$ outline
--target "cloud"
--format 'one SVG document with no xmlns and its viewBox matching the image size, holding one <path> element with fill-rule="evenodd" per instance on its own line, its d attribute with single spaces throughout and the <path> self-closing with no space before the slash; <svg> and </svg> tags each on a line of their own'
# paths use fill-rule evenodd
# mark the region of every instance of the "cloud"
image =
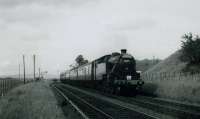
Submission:
<svg viewBox="0 0 200 119">
<path fill-rule="evenodd" d="M 198 2 L 192 2 L 188 0 L 167 0 L 163 1 L 157 0 L 146 1 L 146 0 L 94 0 L 0 0 L 0 63 L 5 61 L 8 59 L 17 59 L 21 61 L 21 55 L 26 54 L 29 58 L 33 53 L 37 53 L 38 62 L 43 68 L 48 69 L 51 73 L 55 72 L 59 69 L 65 69 L 69 64 L 73 63 L 74 59 L 78 54 L 82 54 L 90 60 L 94 59 L 111 52 L 118 51 L 122 48 L 127 48 L 129 53 L 133 54 L 137 58 L 150 58 L 154 55 L 160 58 L 163 58 L 179 48 L 180 36 L 186 32 L 196 32 L 200 31 L 200 22 L 199 24 L 200 15 L 195 12 L 199 10 Z M 5 71 L 9 74 L 11 72 L 16 74 L 18 62 L 11 62 L 13 70 L 8 70 L 11 68 L 0 69 Z M 32 57 L 28 61 L 32 67 Z M 28 70 L 32 71 L 29 67 Z M 19 54 L 20 58 L 17 57 Z"/>
<path fill-rule="evenodd" d="M 155 27 L 157 23 L 156 22 L 155 20 L 149 19 L 148 18 L 146 19 L 135 20 L 131 21 L 129 19 L 129 22 L 122 23 L 120 24 L 121 23 L 117 24 L 108 24 L 108 28 L 112 30 L 121 31 L 134 31 L 143 29 L 147 29 Z"/>
<path fill-rule="evenodd" d="M 86 3 L 90 1 L 94 1 L 92 0 L 1 0 L 0 3 L 1 6 L 4 7 L 14 7 L 24 5 L 36 4 L 43 5 L 54 5 L 52 6 L 67 4 L 65 5 L 74 6 L 78 6 Z"/>
<path fill-rule="evenodd" d="M 58 13 L 60 9 L 57 9 L 57 10 L 54 8 L 46 6 L 34 5 L 31 5 L 27 6 L 23 6 L 10 9 L 4 9 L 0 11 L 0 19 L 8 23 L 15 23 L 17 22 L 30 24 L 31 23 L 38 23 L 42 22 L 46 20 L 50 20 Z"/>
<path fill-rule="evenodd" d="M 5 61 L 1 61 L 0 66 L 5 68 L 6 67 L 11 64 L 11 62 L 7 60 Z"/>
</svg>

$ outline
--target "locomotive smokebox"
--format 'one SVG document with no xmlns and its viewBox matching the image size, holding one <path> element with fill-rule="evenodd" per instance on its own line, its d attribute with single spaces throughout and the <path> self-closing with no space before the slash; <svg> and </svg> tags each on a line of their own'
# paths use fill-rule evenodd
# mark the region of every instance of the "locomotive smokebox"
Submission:
<svg viewBox="0 0 200 119">
<path fill-rule="evenodd" d="M 121 54 L 126 54 L 127 50 L 125 49 L 121 49 Z"/>
</svg>

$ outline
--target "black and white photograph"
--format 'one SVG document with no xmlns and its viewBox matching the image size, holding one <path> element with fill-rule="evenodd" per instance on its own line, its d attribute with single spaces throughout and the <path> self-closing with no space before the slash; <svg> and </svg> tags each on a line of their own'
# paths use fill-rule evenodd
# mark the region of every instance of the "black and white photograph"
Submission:
<svg viewBox="0 0 200 119">
<path fill-rule="evenodd" d="M 200 0 L 0 0 L 0 119 L 200 119 L 200 12 Z"/>
</svg>

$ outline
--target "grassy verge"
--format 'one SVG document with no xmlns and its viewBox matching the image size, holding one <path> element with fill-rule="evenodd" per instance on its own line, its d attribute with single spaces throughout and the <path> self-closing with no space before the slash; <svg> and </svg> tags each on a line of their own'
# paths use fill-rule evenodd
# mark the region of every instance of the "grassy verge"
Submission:
<svg viewBox="0 0 200 119">
<path fill-rule="evenodd" d="M 24 83 L 21 81 L 22 80 L 11 78 L 0 78 L 0 96 L 3 96 L 4 95 L 11 90 L 16 87 Z"/>
<path fill-rule="evenodd" d="M 44 81 L 42 82 L 43 81 L 39 82 L 35 82 L 31 83 L 18 87 L 11 91 L 4 97 L 0 100 L 0 118 L 3 119 L 64 119 L 65 117 L 63 113 L 61 108 L 57 105 L 57 102 L 52 91 L 51 90 L 49 86 L 49 83 Z"/>
<path fill-rule="evenodd" d="M 145 81 L 146 84 L 144 85 L 143 92 L 144 92 L 151 95 L 155 95 L 162 98 L 174 99 L 175 100 L 187 102 L 192 103 L 196 103 L 200 104 L 200 81 L 196 80 L 162 80 L 153 80 L 149 81 Z"/>
</svg>

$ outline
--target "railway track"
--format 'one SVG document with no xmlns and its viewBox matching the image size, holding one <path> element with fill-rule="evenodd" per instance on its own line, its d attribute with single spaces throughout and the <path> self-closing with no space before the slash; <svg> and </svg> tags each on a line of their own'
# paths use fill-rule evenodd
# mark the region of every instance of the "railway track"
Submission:
<svg viewBox="0 0 200 119">
<path fill-rule="evenodd" d="M 178 118 L 183 119 L 181 118 L 194 119 L 200 119 L 200 106 L 188 104 L 186 104 L 174 101 L 165 100 L 157 98 L 150 97 L 144 96 L 139 96 L 141 95 L 132 98 L 130 97 L 121 97 L 104 93 L 100 92 L 98 93 L 102 93 L 101 94 L 111 98 L 120 100 L 124 102 L 128 102 L 130 104 L 137 105 L 137 106 L 145 108 L 161 114 L 168 115 L 173 118 Z M 93 90 L 92 92 L 94 92 Z"/>
<path fill-rule="evenodd" d="M 76 107 L 76 110 L 81 114 L 83 118 L 88 119 L 159 119 L 156 117 L 140 112 L 134 110 L 125 106 L 118 105 L 113 103 L 109 101 L 103 100 L 100 98 L 93 96 L 87 94 L 79 90 L 76 90 L 65 85 L 59 84 L 53 84 L 54 89 L 58 92 L 63 95 L 63 97 L 67 98 L 68 102 L 70 100 L 74 106 L 72 107 Z"/>
<path fill-rule="evenodd" d="M 169 116 L 166 118 L 178 118 L 183 119 L 181 118 L 194 119 L 199 119 L 200 117 L 200 107 L 195 105 L 190 105 L 176 102 L 172 101 L 168 101 L 155 98 L 148 97 L 144 96 L 137 96 L 133 98 L 129 97 L 130 98 L 125 97 L 121 97 L 113 95 L 106 94 L 99 92 L 105 96 L 113 99 L 116 100 L 116 99 L 123 102 L 128 103 L 126 106 L 126 107 L 130 107 L 133 105 L 137 105 L 135 106 L 141 107 L 147 110 L 146 111 L 150 110 L 153 111 L 152 113 L 157 113 L 159 114 Z M 165 118 L 165 116 L 156 116 L 154 117 L 161 118 Z M 90 91 L 89 89 L 89 91 L 94 93 L 98 93 L 98 91 Z M 149 113 L 151 114 L 151 112 Z"/>
<path fill-rule="evenodd" d="M 132 98 L 116 97 L 117 98 L 122 101 L 125 101 L 131 104 L 146 108 L 162 114 L 169 115 L 175 118 L 179 118 L 181 119 L 185 118 L 190 119 L 200 119 L 200 107 L 191 105 L 187 105 L 179 103 L 168 101 L 161 100 L 148 97 L 140 96 L 141 97 Z"/>
<path fill-rule="evenodd" d="M 79 97 L 73 93 L 69 91 L 65 90 L 64 90 L 61 88 L 55 85 L 52 85 L 52 86 L 65 100 L 66 101 L 71 104 L 74 109 L 80 114 L 83 119 L 112 119 L 111 117 L 100 110 L 96 108 L 87 102 L 83 99 L 79 99 L 81 98 Z M 83 109 L 84 111 L 84 112 L 82 111 Z"/>
<path fill-rule="evenodd" d="M 185 104 L 177 102 L 164 100 L 156 98 L 154 98 L 143 96 L 139 96 L 136 98 L 131 98 L 131 102 L 136 102 L 143 105 L 148 105 L 148 107 L 153 108 L 153 107 L 157 108 L 161 108 L 160 109 L 156 111 L 163 113 L 164 113 L 180 118 L 185 118 L 189 119 L 190 118 L 195 119 L 199 119 L 200 117 L 200 106 Z"/>
<path fill-rule="evenodd" d="M 168 115 L 173 118 L 177 118 L 184 119 L 182 118 L 193 119 L 200 119 L 200 106 L 188 104 L 183 103 L 179 102 L 166 100 L 157 98 L 150 97 L 144 96 L 138 95 L 140 96 L 132 97 L 125 97 L 112 95 L 100 92 L 98 93 L 102 93 L 101 94 L 111 98 L 120 100 L 124 102 L 128 102 L 130 104 L 136 105 L 143 108 L 148 109 L 161 114 Z M 94 92 L 93 90 L 92 92 Z"/>
</svg>

